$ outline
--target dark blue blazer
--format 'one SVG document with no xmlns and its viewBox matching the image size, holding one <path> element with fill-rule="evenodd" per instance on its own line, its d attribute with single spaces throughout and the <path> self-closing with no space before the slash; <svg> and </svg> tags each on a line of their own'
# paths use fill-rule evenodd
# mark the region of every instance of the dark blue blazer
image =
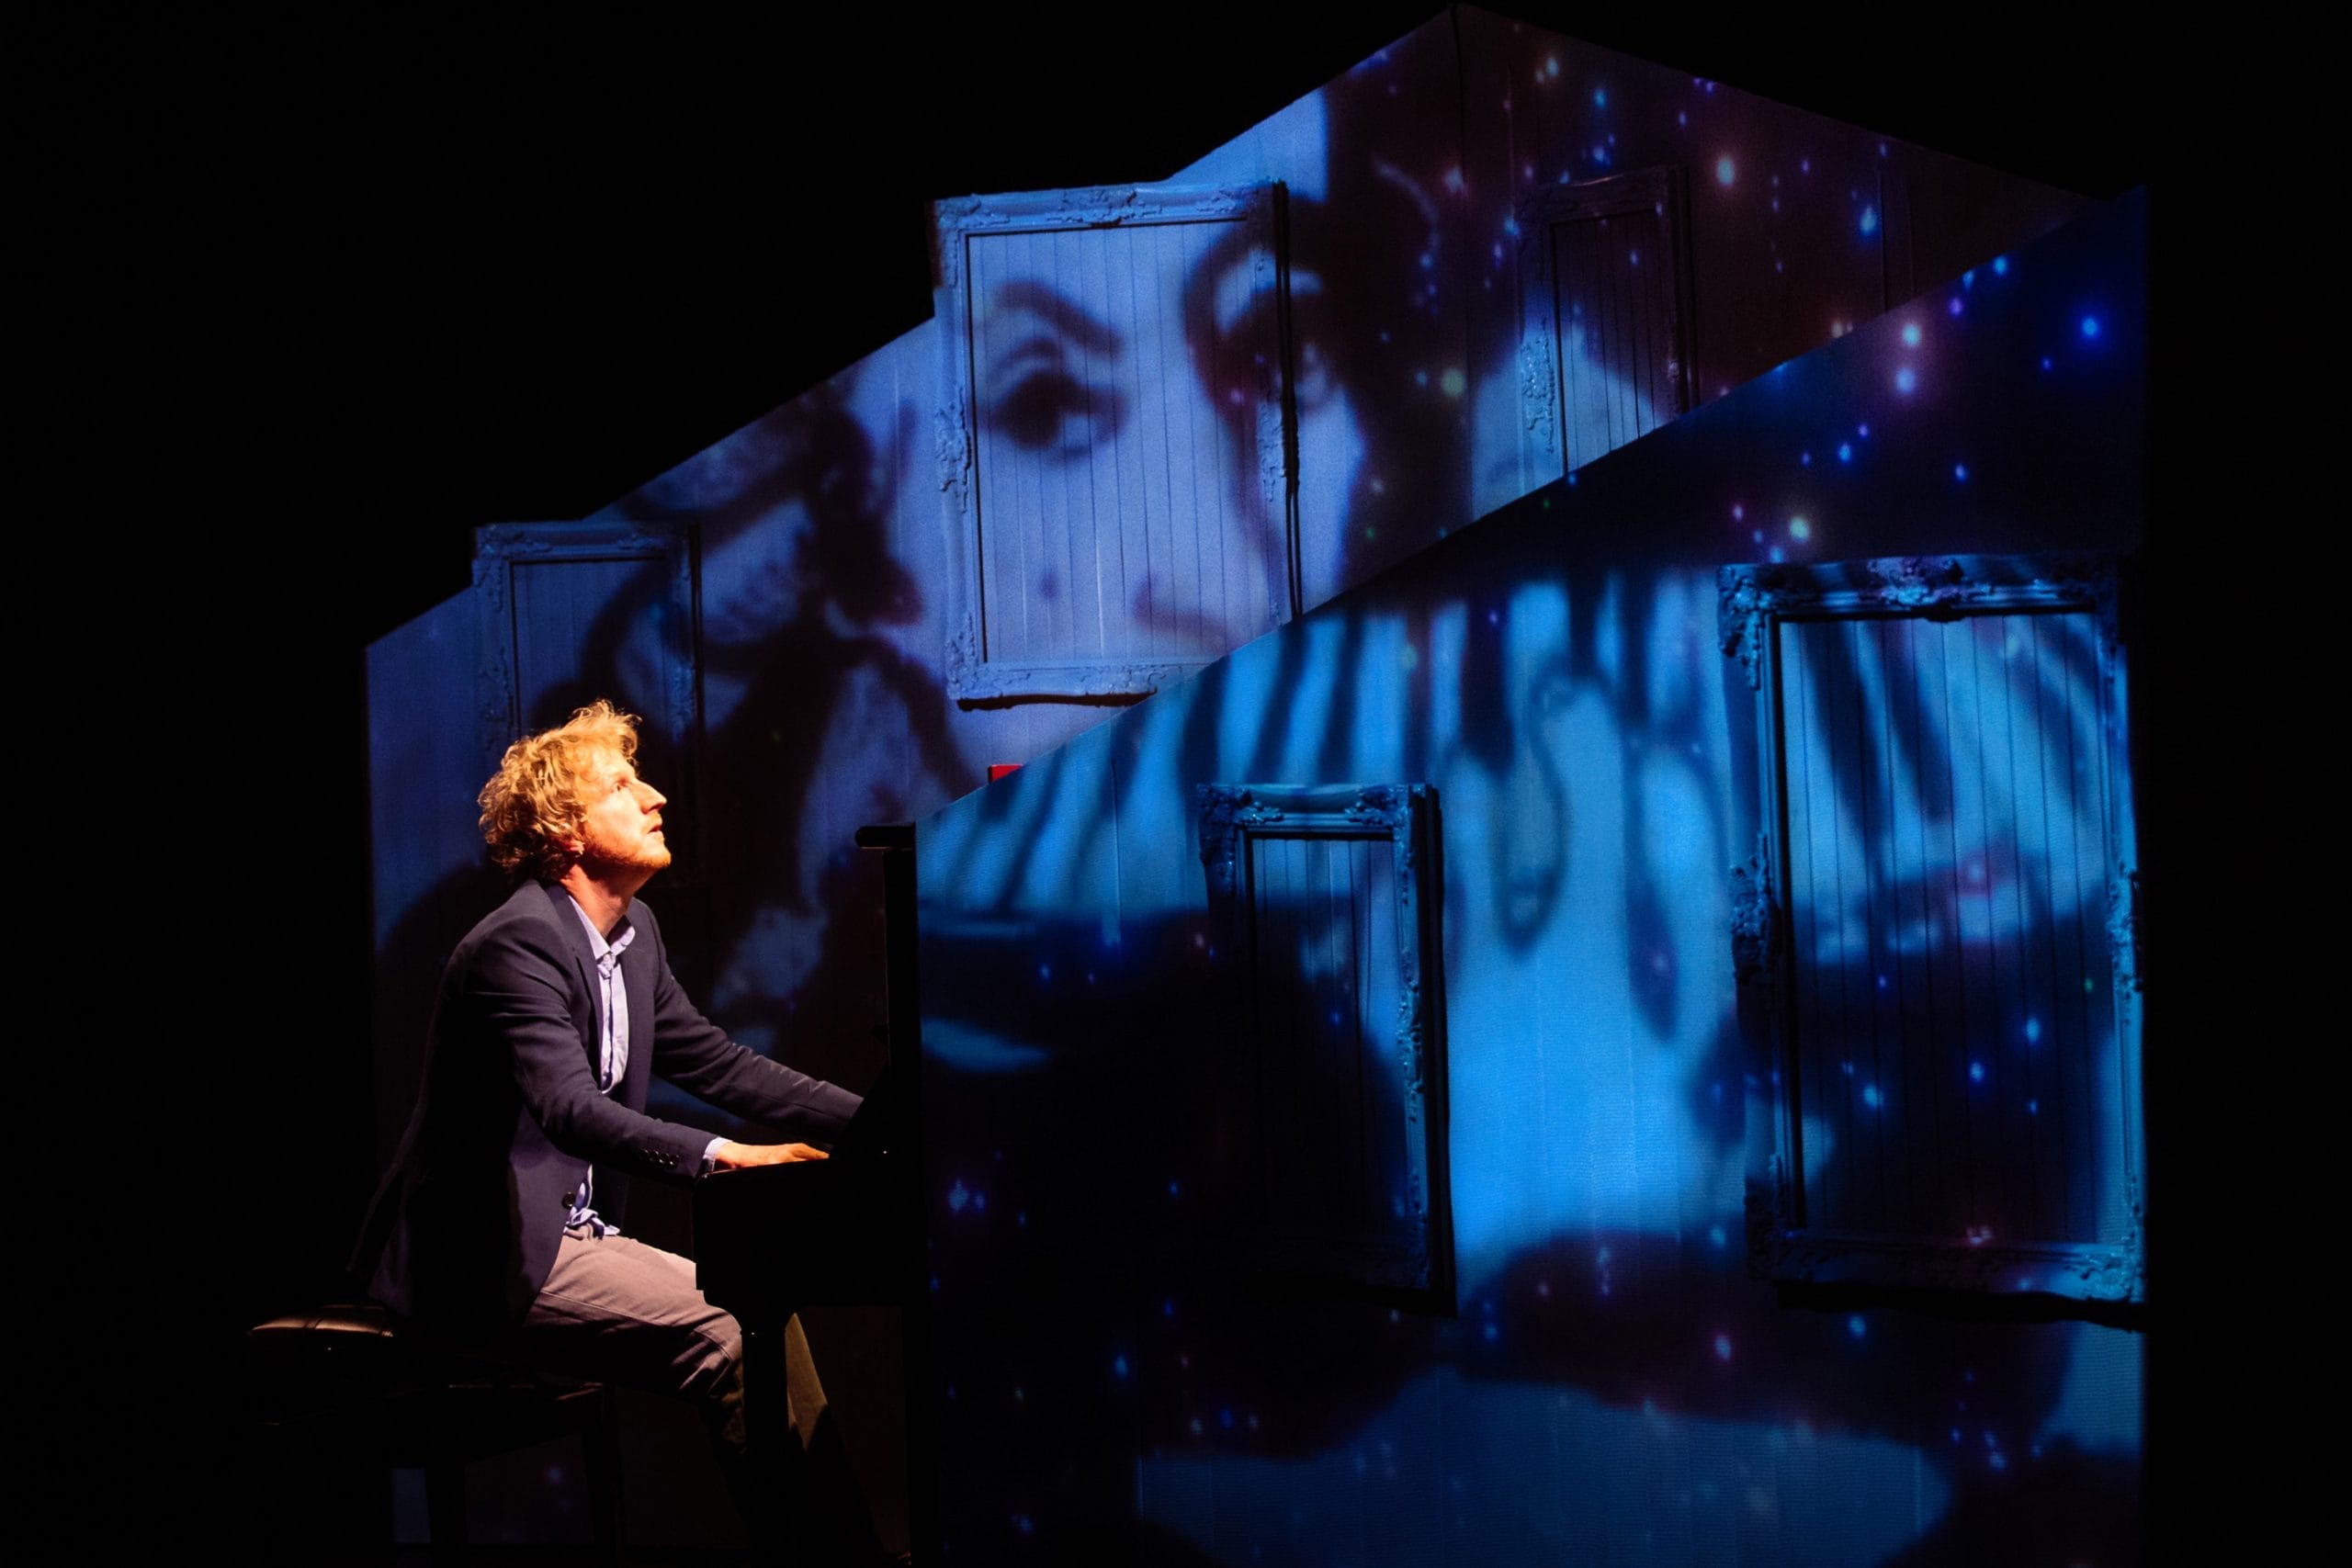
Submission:
<svg viewBox="0 0 2352 1568">
<path fill-rule="evenodd" d="M 595 1085 L 601 1028 L 594 953 L 575 904 L 559 886 L 528 881 L 468 934 L 451 955 L 437 997 L 420 1100 L 371 1212 L 351 1266 L 377 1299 L 410 1321 L 460 1335 L 490 1334 L 519 1319 L 547 1280 L 577 1185 L 593 1164 L 598 1213 L 618 1224 L 629 1173 L 683 1180 L 696 1175 L 711 1134 L 645 1114 L 648 1088 L 655 1074 L 720 1108 L 801 1140 L 835 1137 L 859 1104 L 858 1097 L 738 1046 L 690 1004 L 672 974 L 653 914 L 638 901 L 628 915 L 637 935 L 620 962 L 632 1033 L 624 1076 L 608 1097 Z"/>
</svg>

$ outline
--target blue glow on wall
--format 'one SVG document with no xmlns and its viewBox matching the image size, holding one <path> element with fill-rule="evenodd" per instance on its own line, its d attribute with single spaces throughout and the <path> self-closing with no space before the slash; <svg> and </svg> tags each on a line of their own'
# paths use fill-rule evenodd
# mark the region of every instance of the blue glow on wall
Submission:
<svg viewBox="0 0 2352 1568">
<path fill-rule="evenodd" d="M 1758 550 L 1756 516 L 1789 558 L 2130 546 L 2140 528 L 2140 366 L 2130 349 L 2055 386 L 2040 378 L 2037 345 L 2078 324 L 2083 284 L 2137 299 L 2141 209 L 2129 201 L 2032 251 L 2033 264 L 1939 323 L 1934 382 L 1894 383 L 1903 322 L 1869 322 L 1770 379 L 1733 392 L 1227 660 L 923 825 L 927 1022 L 1020 1034 L 1045 1056 L 1014 1078 L 938 1067 L 927 1090 L 1023 1150 L 1021 1200 L 1053 1243 L 948 1232 L 940 1315 L 944 1365 L 1068 1361 L 1063 1433 L 1116 1431 L 1091 1508 L 1115 1493 L 1209 1560 L 1400 1562 L 1471 1550 L 1555 1561 L 1605 1539 L 1630 1562 L 1791 1560 L 1741 1521 L 1768 1517 L 1804 1561 L 1871 1562 L 1993 1534 L 2030 1552 L 2043 1529 L 2003 1503 L 2021 1477 L 2087 1500 L 2110 1539 L 2128 1540 L 2137 1504 L 2137 1342 L 2127 1330 L 1784 1308 L 1741 1270 L 1742 1061 L 1733 1028 L 1728 868 L 1753 845 L 1750 742 L 1728 716 L 1753 700 L 1717 645 L 1713 567 Z M 1458 1317 L 1364 1302 L 1260 1300 L 1221 1266 L 1218 1004 L 1229 961 L 1203 941 L 1189 790 L 1216 779 L 1426 779 L 1443 801 L 1445 997 Z M 1941 1092 L 2050 1122 L 2046 1095 L 2012 1061 L 2050 1043 L 2041 1010 L 2012 1012 Z M 1106 922 L 1122 933 L 1103 1001 L 1007 1011 L 993 976 L 1100 939 Z M 2011 832 L 2001 794 L 1938 818 L 1937 862 L 1998 876 Z M 2079 671 L 2049 666 L 2010 756 L 2061 758 L 2088 700 Z M 1031 1325 L 1034 1284 L 1070 1246 L 1117 1256 L 1058 1330 Z M 1972 933 L 2027 948 L 2076 911 L 2064 890 L 2036 888 Z M 975 1500 L 1026 1469 L 997 1427 L 950 1426 Z M 1872 441 L 1871 464 L 1827 482 L 1790 460 L 1829 429 Z M 1855 1103 L 1891 1123 L 1928 1089 L 1851 1062 Z M 1805 1146 L 1833 1166 L 1866 1146 L 1859 1127 L 1810 1119 Z M 1115 1339 L 1133 1373 L 1117 1418 L 1090 1404 Z M 1889 830 L 1851 815 L 1837 831 L 1864 854 Z M 1978 1221 L 1964 1239 L 1993 1246 L 2007 1227 Z M 1962 695 L 2026 678 L 1987 670 Z M 1608 1466 L 1539 1455 L 1640 1455 Z M 1900 747 L 1881 766 L 1922 765 Z"/>
<path fill-rule="evenodd" d="M 880 1013 L 871 883 L 848 838 L 863 822 L 928 814 L 923 834 L 934 1270 L 955 1560 L 1023 1562 L 1067 1549 L 1075 1522 L 1133 1514 L 1215 1562 L 1426 1562 L 1465 1554 L 1652 1562 L 1884 1562 L 1998 1511 L 1985 1465 L 1946 1456 L 1947 1378 L 1964 1357 L 1986 1367 L 2010 1471 L 2130 1503 L 2138 1472 L 2137 1361 L 2053 1328 L 2007 1335 L 1887 1313 L 1858 1346 L 1840 1314 L 1785 1314 L 1742 1273 L 1743 1068 L 1735 1048 L 1724 872 L 1754 841 L 1714 621 L 1713 568 L 1729 560 L 2132 541 L 2138 528 L 2136 218 L 2039 247 L 1958 317 L 1917 299 L 1937 338 L 1875 320 L 1904 224 L 1872 202 L 1884 167 L 1927 212 L 1933 164 L 1734 91 L 1549 39 L 1466 7 L 1182 171 L 1186 182 L 1282 180 L 1290 197 L 1299 571 L 1312 615 L 1088 734 L 1102 707 L 958 708 L 934 673 L 948 644 L 932 323 L 621 501 L 605 516 L 700 536 L 702 794 L 675 803 L 703 835 L 655 897 L 690 989 L 741 1037 L 820 1072 Z M 1267 1304 L 1218 1273 L 1216 1126 L 1202 1010 L 1235 961 L 1202 929 L 1188 789 L 1202 780 L 1428 779 L 1442 795 L 1460 1318 L 1356 1303 Z M 1703 312 L 1692 380 L 1708 406 L 1557 485 L 1526 466 L 1510 254 L 1526 189 L 1667 163 L 1689 171 Z M 1174 272 L 1169 321 L 1124 340 L 1219 484 L 1250 480 L 1228 392 L 1197 369 L 1262 300 L 1221 288 L 1222 256 Z M 582 608 L 565 697 L 602 693 L 650 711 L 666 691 L 653 592 L 640 581 Z M 1055 483 L 1079 485 L 1097 465 L 1088 333 L 1048 310 L 1023 399 Z M 379 796 L 466 800 L 486 766 L 435 751 L 472 719 L 473 664 L 458 670 L 458 721 L 387 709 Z M 470 846 L 458 834 L 378 879 L 383 950 L 428 953 Z M 2075 204 L 2042 192 L 1979 251 L 1917 262 L 1922 286 L 2036 232 Z M 2086 300 L 2110 330 L 2051 377 L 2052 349 L 2081 340 Z M 1234 570 L 1289 565 L 1255 534 Z M 1047 563 L 1027 579 L 1069 601 L 1072 575 Z M 975 795 L 988 761 L 1029 766 Z"/>
</svg>

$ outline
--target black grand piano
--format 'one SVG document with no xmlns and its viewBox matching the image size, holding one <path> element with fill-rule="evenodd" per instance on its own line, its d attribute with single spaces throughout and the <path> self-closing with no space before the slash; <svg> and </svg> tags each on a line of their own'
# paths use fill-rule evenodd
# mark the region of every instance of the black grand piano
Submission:
<svg viewBox="0 0 2352 1568">
<path fill-rule="evenodd" d="M 920 1011 L 915 966 L 914 829 L 910 823 L 860 829 L 858 845 L 879 853 L 886 893 L 888 1063 L 826 1160 L 726 1171 L 705 1177 L 694 1187 L 693 1221 L 697 1281 L 706 1298 L 733 1314 L 745 1329 L 745 1421 L 756 1435 L 763 1420 L 762 1390 L 783 1388 L 782 1336 L 788 1318 L 805 1307 L 831 1305 L 889 1305 L 899 1308 L 903 1355 L 910 1535 L 921 1553 L 937 1540 L 922 1162 L 914 1094 L 920 1066 Z"/>
</svg>

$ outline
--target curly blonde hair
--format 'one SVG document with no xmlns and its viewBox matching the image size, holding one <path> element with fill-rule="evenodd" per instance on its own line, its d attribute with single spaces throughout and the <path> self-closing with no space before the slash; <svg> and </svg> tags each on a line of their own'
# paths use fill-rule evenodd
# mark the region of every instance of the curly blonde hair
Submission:
<svg viewBox="0 0 2352 1568">
<path fill-rule="evenodd" d="M 510 873 L 525 872 L 547 881 L 560 877 L 573 859 L 567 843 L 576 838 L 591 788 L 603 783 L 594 772 L 599 758 L 615 753 L 632 765 L 638 747 L 637 716 L 618 711 L 607 699 L 601 698 L 577 710 L 563 725 L 520 739 L 508 748 L 498 770 L 479 793 L 480 825 L 493 862 Z"/>
</svg>

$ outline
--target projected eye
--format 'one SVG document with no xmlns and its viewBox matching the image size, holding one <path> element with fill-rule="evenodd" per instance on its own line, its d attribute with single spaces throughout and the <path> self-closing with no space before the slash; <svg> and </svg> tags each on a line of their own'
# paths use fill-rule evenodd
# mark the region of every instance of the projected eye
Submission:
<svg viewBox="0 0 2352 1568">
<path fill-rule="evenodd" d="M 1128 401 L 1125 386 L 1130 378 L 1125 340 L 1113 327 L 1054 288 L 1035 280 L 1014 280 L 991 290 L 988 312 L 979 323 L 977 342 L 982 423 L 1024 450 L 1074 459 L 1087 455 L 1124 425 Z"/>
<path fill-rule="evenodd" d="M 1041 367 L 1016 377 L 994 394 L 984 413 L 989 423 L 1023 448 L 1076 456 L 1087 453 L 1097 439 L 1115 432 L 1125 421 L 1125 399 L 1116 389 L 1086 383 L 1057 367 Z"/>
<path fill-rule="evenodd" d="M 1333 341 L 1320 274 L 1300 266 L 1289 276 L 1290 330 L 1293 339 L 1294 399 L 1301 414 L 1315 412 L 1340 393 L 1340 378 L 1326 344 Z M 1215 288 L 1216 354 L 1225 357 L 1231 344 L 1270 342 L 1276 334 L 1274 317 L 1281 302 L 1271 288 L 1272 272 L 1257 265 L 1255 254 L 1231 265 L 1218 275 Z M 1212 392 L 1237 405 L 1256 396 L 1245 362 L 1235 367 L 1245 378 Z"/>
<path fill-rule="evenodd" d="M 1318 343 L 1310 340 L 1301 342 L 1296 352 L 1295 401 L 1302 412 L 1311 412 L 1326 404 L 1337 392 L 1335 378 Z"/>
<path fill-rule="evenodd" d="M 1338 375 L 1323 344 L 1329 339 L 1329 311 L 1325 304 L 1321 279 L 1316 272 L 1303 267 L 1294 270 L 1290 281 L 1295 373 L 1295 398 L 1302 413 L 1311 412 L 1328 403 L 1340 390 Z"/>
</svg>

